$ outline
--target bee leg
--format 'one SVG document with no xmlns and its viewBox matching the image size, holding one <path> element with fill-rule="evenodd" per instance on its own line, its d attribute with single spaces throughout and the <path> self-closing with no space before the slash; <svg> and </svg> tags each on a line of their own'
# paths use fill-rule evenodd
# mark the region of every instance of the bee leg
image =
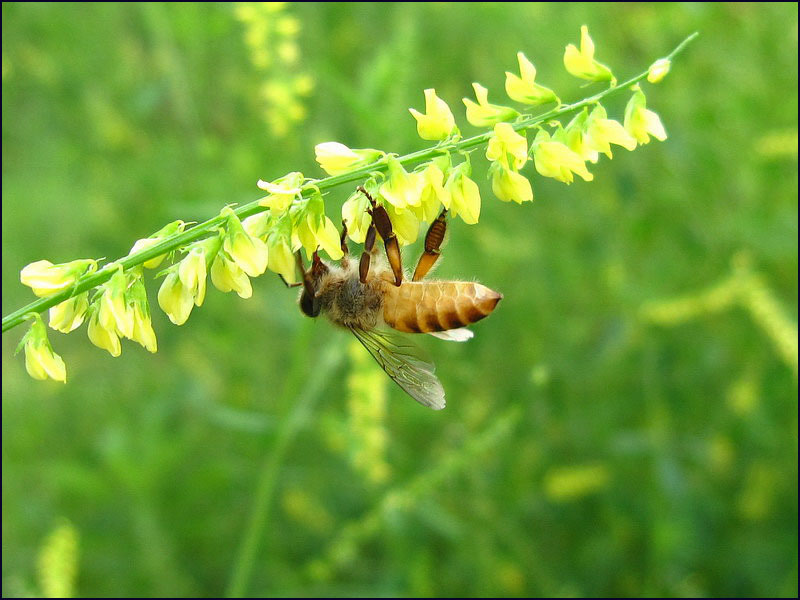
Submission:
<svg viewBox="0 0 800 600">
<path fill-rule="evenodd" d="M 315 291 L 312 272 L 319 265 L 327 270 L 327 268 L 320 260 L 315 250 L 314 255 L 314 261 L 311 268 L 307 271 L 304 267 L 302 257 L 299 250 L 295 255 L 297 265 L 302 274 L 302 283 L 304 289 L 300 299 L 300 307 L 302 312 L 306 315 L 313 318 L 318 316 L 321 308 L 320 303 Z"/>
<path fill-rule="evenodd" d="M 362 253 L 359 265 L 359 277 L 362 284 L 367 282 L 369 271 L 371 255 L 372 254 L 376 236 L 376 229 L 373 223 L 369 225 L 364 244 L 364 252 Z"/>
<path fill-rule="evenodd" d="M 300 251 L 299 250 L 295 253 L 296 263 L 302 275 L 302 284 L 304 287 L 305 293 L 309 295 L 313 298 L 316 294 L 314 288 L 310 270 L 308 271 L 305 269 Z"/>
<path fill-rule="evenodd" d="M 349 250 L 346 239 L 347 237 L 347 226 L 345 221 L 343 219 L 342 224 L 342 230 L 340 236 L 340 246 L 343 253 L 343 256 L 340 262 L 342 267 L 346 267 L 349 263 Z"/>
<path fill-rule="evenodd" d="M 347 227 L 346 222 L 344 219 L 342 222 L 342 230 L 340 236 L 340 244 L 342 252 L 346 255 L 349 254 L 349 249 L 346 242 L 347 234 Z"/>
<path fill-rule="evenodd" d="M 312 261 L 311 274 L 313 279 L 317 279 L 327 272 L 329 270 L 325 263 L 319 258 L 318 250 L 315 250 L 312 255 Z"/>
<path fill-rule="evenodd" d="M 303 285 L 303 283 L 301 282 L 290 283 L 283 277 L 284 276 L 279 274 L 279 277 L 283 283 L 284 283 L 287 288 L 294 288 Z"/>
<path fill-rule="evenodd" d="M 422 280 L 435 263 L 441 254 L 440 247 L 445 235 L 446 229 L 446 217 L 447 209 L 444 210 L 431 225 L 426 235 L 425 240 L 424 251 L 420 258 L 415 270 L 412 280 L 417 281 Z"/>
<path fill-rule="evenodd" d="M 402 263 L 398 240 L 393 230 L 389 216 L 385 208 L 377 204 L 363 186 L 359 186 L 358 190 L 366 196 L 370 202 L 372 208 L 368 210 L 372 218 L 372 223 L 371 227 L 375 227 L 378 233 L 384 241 L 384 246 L 389 263 L 395 277 L 395 285 L 399 287 L 403 281 Z"/>
</svg>

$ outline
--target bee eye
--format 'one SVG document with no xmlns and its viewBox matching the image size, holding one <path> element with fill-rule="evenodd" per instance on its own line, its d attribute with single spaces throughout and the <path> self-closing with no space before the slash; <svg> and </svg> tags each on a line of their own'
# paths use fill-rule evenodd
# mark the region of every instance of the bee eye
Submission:
<svg viewBox="0 0 800 600">
<path fill-rule="evenodd" d="M 301 310 L 306 316 L 314 318 L 318 316 L 320 312 L 320 304 L 318 299 L 310 296 L 305 292 L 303 292 L 300 299 L 300 306 Z"/>
</svg>

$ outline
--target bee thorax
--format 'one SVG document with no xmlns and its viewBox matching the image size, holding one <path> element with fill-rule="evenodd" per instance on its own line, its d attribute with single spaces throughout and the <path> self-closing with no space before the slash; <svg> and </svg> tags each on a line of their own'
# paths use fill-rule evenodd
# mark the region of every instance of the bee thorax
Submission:
<svg viewBox="0 0 800 600">
<path fill-rule="evenodd" d="M 378 280 L 373 280 L 363 284 L 359 280 L 357 273 L 333 273 L 322 280 L 318 293 L 322 310 L 330 320 L 337 324 L 349 327 L 357 327 L 363 329 L 371 329 L 377 325 L 382 311 L 382 283 Z"/>
</svg>

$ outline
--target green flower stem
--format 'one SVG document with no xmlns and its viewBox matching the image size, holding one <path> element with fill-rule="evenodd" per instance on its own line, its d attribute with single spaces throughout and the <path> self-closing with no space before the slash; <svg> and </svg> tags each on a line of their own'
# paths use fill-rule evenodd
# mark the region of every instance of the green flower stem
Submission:
<svg viewBox="0 0 800 600">
<path fill-rule="evenodd" d="M 3 333 L 25 321 L 29 313 L 41 313 L 71 297 L 84 292 L 107 281 L 115 271 L 114 265 L 121 265 L 127 270 L 158 256 L 172 252 L 185 245 L 209 234 L 214 228 L 223 224 L 226 216 L 218 215 L 181 233 L 164 239 L 154 246 L 122 258 L 90 275 L 85 276 L 78 280 L 75 285 L 58 293 L 38 299 L 2 318 L 2 329 Z M 518 131 L 576 112 L 605 98 L 622 92 L 647 77 L 647 70 L 624 82 L 573 104 L 561 106 L 539 115 L 530 117 L 513 124 L 514 129 Z M 397 158 L 404 165 L 412 165 L 424 162 L 440 155 L 462 151 L 486 144 L 493 134 L 492 130 L 472 137 L 444 143 Z M 361 181 L 374 172 L 384 172 L 387 168 L 387 160 L 383 158 L 369 165 L 347 173 L 312 181 L 301 188 L 304 194 L 315 189 L 324 191 L 346 183 Z M 269 209 L 259 205 L 259 199 L 233 209 L 240 219 Z M 666 58 L 670 60 L 684 49 L 699 33 L 695 32 L 678 45 Z"/>
<path fill-rule="evenodd" d="M 242 538 L 236 553 L 231 575 L 225 593 L 228 598 L 248 597 L 248 587 L 265 533 L 268 529 L 270 513 L 284 460 L 290 446 L 302 429 L 311 419 L 314 407 L 331 375 L 340 367 L 344 357 L 338 338 L 329 343 L 318 354 L 310 351 L 314 338 L 314 329 L 311 320 L 306 320 L 300 328 L 294 344 L 290 369 L 277 405 L 287 412 L 270 444 L 261 469 L 247 525 L 242 530 Z M 315 368 L 309 371 L 307 367 L 310 352 L 314 357 Z"/>
</svg>

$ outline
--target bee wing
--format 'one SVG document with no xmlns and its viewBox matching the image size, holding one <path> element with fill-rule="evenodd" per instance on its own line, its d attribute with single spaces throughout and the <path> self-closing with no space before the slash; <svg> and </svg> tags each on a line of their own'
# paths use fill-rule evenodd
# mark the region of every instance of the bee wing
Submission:
<svg viewBox="0 0 800 600">
<path fill-rule="evenodd" d="M 351 327 L 351 331 L 393 381 L 418 402 L 435 410 L 439 410 L 445 408 L 445 397 L 444 390 L 439 380 L 434 374 L 435 366 L 419 347 L 400 335 L 386 330 L 367 330 Z"/>
<path fill-rule="evenodd" d="M 448 341 L 463 342 L 467 341 L 473 337 L 474 337 L 474 332 L 464 327 L 460 328 L 435 332 L 428 332 L 429 335 Z"/>
</svg>

